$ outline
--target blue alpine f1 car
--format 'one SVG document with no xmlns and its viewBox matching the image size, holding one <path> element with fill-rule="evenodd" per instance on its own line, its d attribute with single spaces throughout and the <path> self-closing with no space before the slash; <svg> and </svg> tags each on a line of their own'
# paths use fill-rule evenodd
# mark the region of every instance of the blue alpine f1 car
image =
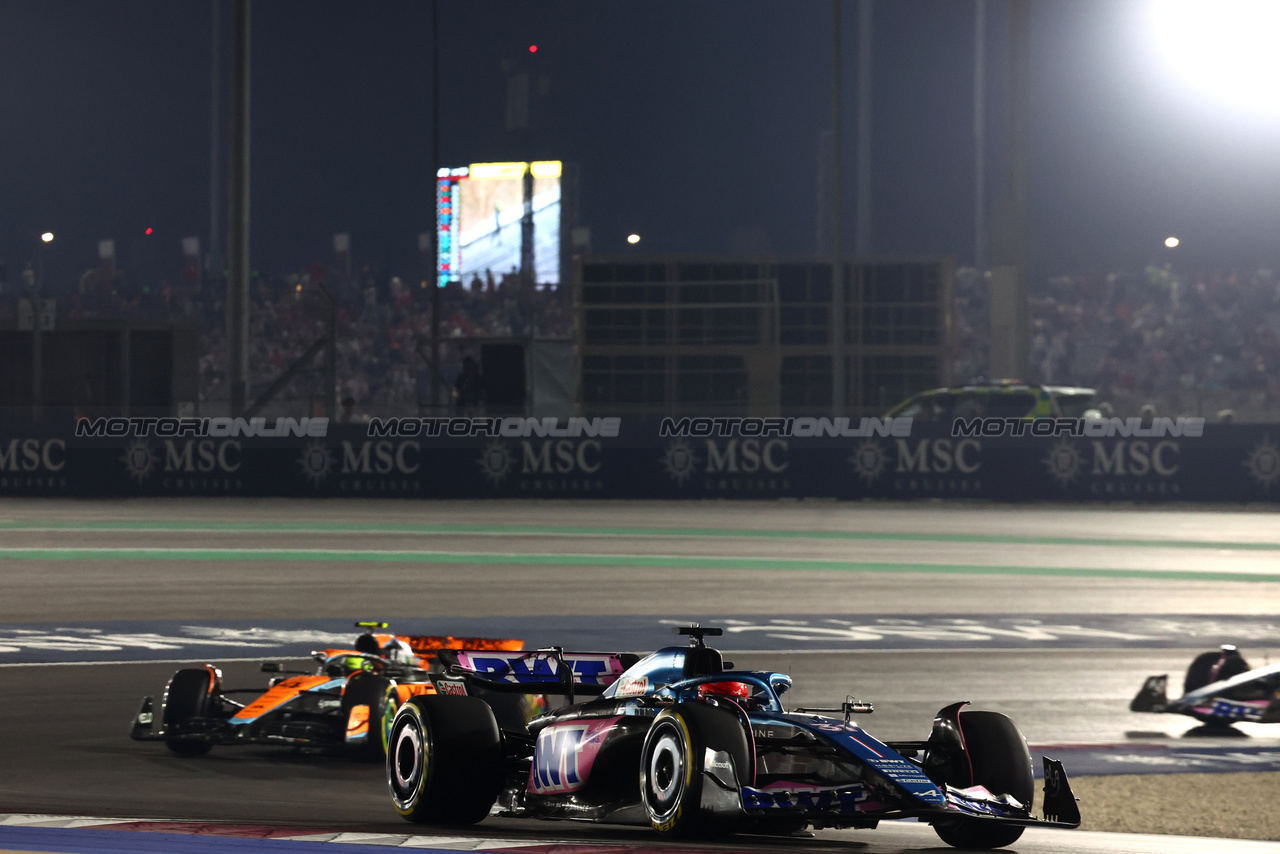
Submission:
<svg viewBox="0 0 1280 854">
<path fill-rule="evenodd" d="M 1168 674 L 1148 677 L 1130 705 L 1131 711 L 1182 714 L 1190 716 L 1208 725 L 1227 727 L 1237 722 L 1280 723 L 1280 663 L 1252 669 L 1235 646 L 1227 644 L 1216 650 L 1202 653 L 1193 660 L 1184 679 L 1182 696 L 1171 701 L 1167 695 Z"/>
<path fill-rule="evenodd" d="M 722 634 L 719 628 L 680 627 L 691 645 L 664 648 L 644 658 L 615 653 L 440 651 L 450 683 L 438 682 L 438 695 L 412 698 L 395 714 L 388 743 L 387 776 L 394 807 L 410 822 L 442 824 L 478 823 L 497 806 L 501 815 L 649 825 L 664 837 L 703 837 L 732 832 L 792 833 L 806 828 L 874 828 L 880 820 L 914 818 L 932 825 L 942 840 L 956 847 L 993 848 L 1014 843 L 1028 826 L 1077 828 L 1081 816 L 1061 764 L 1045 757 L 1044 817 L 1032 816 L 1033 767 L 1026 741 L 1009 717 L 955 703 L 939 711 L 926 741 L 880 742 L 852 721 L 854 715 L 872 712 L 871 704 L 849 699 L 837 709 L 787 709 L 782 699 L 793 682 L 783 673 L 735 670 L 703 638 Z M 527 721 L 501 711 L 512 706 L 486 702 L 505 691 L 543 694 L 552 710 Z"/>
</svg>

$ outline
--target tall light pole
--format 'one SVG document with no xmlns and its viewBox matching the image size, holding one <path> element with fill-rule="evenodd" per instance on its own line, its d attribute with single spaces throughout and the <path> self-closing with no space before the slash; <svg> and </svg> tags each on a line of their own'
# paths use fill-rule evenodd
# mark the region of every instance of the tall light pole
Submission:
<svg viewBox="0 0 1280 854">
<path fill-rule="evenodd" d="M 228 326 L 230 415 L 243 415 L 247 404 L 248 366 L 250 171 L 250 34 L 251 0 L 232 0 L 232 71 L 229 139 L 228 244 L 227 318 Z"/>
<path fill-rule="evenodd" d="M 846 407 L 846 379 L 844 350 L 845 314 L 842 249 L 843 191 L 842 147 L 841 126 L 842 75 L 841 62 L 841 0 L 832 0 L 833 59 L 832 72 L 832 135 L 833 139 L 832 178 L 832 295 L 830 307 L 829 330 L 832 386 L 832 415 L 843 415 Z"/>
<path fill-rule="evenodd" d="M 872 156 L 871 152 L 872 132 L 872 84 L 873 0 L 859 0 L 859 35 L 857 63 L 857 176 L 855 214 L 855 254 L 862 256 L 872 254 L 872 229 L 871 220 L 872 198 Z"/>
<path fill-rule="evenodd" d="M 41 234 L 38 249 L 37 269 L 29 285 L 32 316 L 32 421 L 38 423 L 42 416 L 42 337 L 41 332 L 42 320 L 41 303 L 45 247 L 54 240 L 54 233 L 46 231 Z"/>
<path fill-rule="evenodd" d="M 438 415 L 441 395 L 441 343 L 440 339 L 441 323 L 441 302 L 439 272 L 439 209 L 438 205 L 439 191 L 439 37 L 438 0 L 432 0 L 432 159 L 431 163 L 432 197 L 431 253 L 432 267 L 430 276 L 431 290 L 431 388 L 430 401 L 433 415 Z"/>
<path fill-rule="evenodd" d="M 975 150 L 974 159 L 975 176 L 974 183 L 974 266 L 980 273 L 985 272 L 987 263 L 985 201 L 985 118 L 986 114 L 985 95 L 986 35 L 986 0 L 975 0 L 975 27 L 973 83 L 973 130 Z"/>
<path fill-rule="evenodd" d="M 222 50 L 220 36 L 222 24 L 221 0 L 211 0 L 211 49 L 210 162 L 209 235 L 205 261 L 205 271 L 210 279 L 216 279 L 221 273 L 220 239 L 221 195 L 220 133 L 221 127 L 221 81 L 222 67 L 221 58 Z"/>
<path fill-rule="evenodd" d="M 1004 135 L 1005 164 L 1003 196 L 992 237 L 992 265 L 990 273 L 990 371 L 992 378 L 1026 378 L 1029 360 L 1028 211 L 1029 85 L 1029 0 L 1011 0 L 1008 7 L 1010 40 Z"/>
</svg>

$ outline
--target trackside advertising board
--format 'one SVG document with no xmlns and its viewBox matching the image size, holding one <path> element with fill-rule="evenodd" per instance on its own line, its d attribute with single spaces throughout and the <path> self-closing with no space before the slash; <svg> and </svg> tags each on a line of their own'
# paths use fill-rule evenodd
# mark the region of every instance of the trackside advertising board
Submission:
<svg viewBox="0 0 1280 854">
<path fill-rule="evenodd" d="M 449 498 L 519 497 L 692 498 L 976 498 L 1003 501 L 1109 501 L 1280 502 L 1280 426 L 1188 423 L 1183 419 L 1144 427 L 1117 421 L 1109 429 L 1059 430 L 1052 436 L 979 429 L 905 420 L 798 418 L 629 420 L 625 418 L 410 418 L 359 424 L 331 424 L 325 419 L 157 419 L 149 418 L 45 425 L 0 422 L 0 495 L 141 496 L 171 495 L 342 496 Z"/>
</svg>

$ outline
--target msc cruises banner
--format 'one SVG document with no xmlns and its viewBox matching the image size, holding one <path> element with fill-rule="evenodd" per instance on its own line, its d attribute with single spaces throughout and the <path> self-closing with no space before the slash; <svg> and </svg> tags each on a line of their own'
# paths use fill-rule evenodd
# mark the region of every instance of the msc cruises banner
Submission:
<svg viewBox="0 0 1280 854">
<path fill-rule="evenodd" d="M 685 498 L 978 498 L 1002 501 L 1114 501 L 1273 502 L 1280 500 L 1280 425 L 1204 425 L 1200 419 L 1157 419 L 1153 425 L 1115 419 L 1101 425 L 1052 420 L 1040 436 L 1016 423 L 915 423 L 875 419 L 631 419 L 420 418 L 333 425 L 325 419 L 118 419 L 37 427 L 0 421 L 0 495 L 136 496 L 215 495 L 319 497 L 346 496 L 448 498 L 520 497 Z"/>
</svg>

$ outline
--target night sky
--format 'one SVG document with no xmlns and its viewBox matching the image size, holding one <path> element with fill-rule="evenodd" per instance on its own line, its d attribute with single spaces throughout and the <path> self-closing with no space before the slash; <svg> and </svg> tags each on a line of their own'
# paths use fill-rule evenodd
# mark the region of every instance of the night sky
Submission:
<svg viewBox="0 0 1280 854">
<path fill-rule="evenodd" d="M 829 125 L 831 94 L 831 5 L 823 0 L 441 1 L 440 152 L 444 166 L 487 160 L 562 159 L 580 166 L 582 223 L 591 227 L 594 251 L 721 253 L 746 244 L 760 251 L 802 256 L 816 252 L 819 133 Z M 115 238 L 123 268 L 177 270 L 182 236 L 209 236 L 211 5 L 205 0 L 0 0 L 0 257 L 12 286 L 46 229 L 58 236 L 45 258 L 47 287 L 61 291 L 95 262 L 98 238 Z M 1032 2 L 1031 244 L 1033 276 L 1138 268 L 1153 260 L 1229 270 L 1275 262 L 1280 241 L 1280 125 L 1231 109 L 1178 85 L 1145 45 L 1145 2 L 1122 0 Z M 253 19 L 253 267 L 270 276 L 330 258 L 332 233 L 350 231 L 356 262 L 378 261 L 386 272 L 417 275 L 416 234 L 431 227 L 431 8 L 429 2 L 296 2 L 257 0 Z M 874 28 L 873 245 L 879 252 L 973 258 L 972 3 L 962 0 L 879 0 Z M 540 128 L 524 136 L 505 131 L 505 57 L 519 58 L 552 79 Z M 845 246 L 852 247 L 858 4 L 845 0 Z M 997 143 L 1006 3 L 988 0 L 990 141 Z M 1175 256 L 1161 246 L 1169 233 L 1184 240 Z M 228 2 L 223 2 L 223 49 L 229 40 Z M 998 149 L 988 168 L 997 194 Z M 637 250 L 624 243 L 633 230 L 644 237 Z"/>
</svg>

